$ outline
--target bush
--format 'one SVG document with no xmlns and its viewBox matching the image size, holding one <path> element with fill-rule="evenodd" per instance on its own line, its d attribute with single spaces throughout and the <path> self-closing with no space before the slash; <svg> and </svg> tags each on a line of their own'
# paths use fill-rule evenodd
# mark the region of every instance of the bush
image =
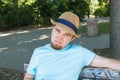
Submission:
<svg viewBox="0 0 120 80">
<path fill-rule="evenodd" d="M 94 14 L 96 17 L 100 17 L 104 16 L 107 17 L 105 16 L 110 16 L 110 4 L 108 0 L 106 0 L 106 1 L 105 3 L 104 0 L 103 1 L 103 2 L 100 3 L 99 2 L 100 8 L 97 9 L 94 13 Z M 103 5 L 102 3 L 103 3 L 105 4 Z"/>
<path fill-rule="evenodd" d="M 103 15 L 102 9 L 101 8 L 97 9 L 94 13 L 95 17 L 102 17 Z"/>
<path fill-rule="evenodd" d="M 88 13 L 89 9 L 89 3 L 88 5 L 87 1 L 83 0 L 51 0 L 53 1 L 45 0 L 35 0 L 37 1 L 31 4 L 27 4 L 27 1 L 26 0 L 23 2 L 18 4 L 18 1 L 8 1 L 8 3 L 4 3 L 4 1 L 0 1 L 0 8 L 1 6 L 0 11 L 1 11 L 0 16 L 0 28 L 1 32 L 3 30 L 8 30 L 16 27 L 28 25 L 35 24 L 39 25 L 38 24 L 47 26 L 51 24 L 49 18 L 50 20 L 50 16 L 51 17 L 55 19 L 62 13 L 66 11 L 71 11 L 77 14 L 80 18 L 84 18 L 84 16 Z"/>
<path fill-rule="evenodd" d="M 32 13 L 32 7 L 28 5 L 24 4 L 18 8 L 18 5 L 16 4 L 10 4 L 12 3 L 7 4 L 3 3 L 4 4 L 1 4 L 6 6 L 2 6 L 2 7 L 0 15 L 0 31 L 7 30 L 9 30 L 16 27 L 27 25 L 33 24 L 33 20 L 34 20 Z"/>
<path fill-rule="evenodd" d="M 18 9 L 18 13 L 16 19 L 17 17 L 17 25 L 20 26 L 29 25 L 33 24 L 33 20 L 34 20 L 32 13 L 33 15 L 32 8 L 32 7 L 28 5 L 25 5 L 23 6 Z"/>
</svg>

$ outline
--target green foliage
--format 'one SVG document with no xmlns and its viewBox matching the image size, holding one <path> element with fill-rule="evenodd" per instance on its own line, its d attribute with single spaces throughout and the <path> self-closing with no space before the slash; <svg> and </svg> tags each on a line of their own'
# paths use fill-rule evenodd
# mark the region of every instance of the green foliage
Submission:
<svg viewBox="0 0 120 80">
<path fill-rule="evenodd" d="M 3 1 L 1 4 L 2 9 L 1 7 L 0 20 L 0 30 L 5 30 L 6 28 L 9 29 L 14 25 L 16 24 L 12 21 L 16 21 L 15 18 L 16 13 L 16 9 L 14 9 L 15 6 L 10 3 L 9 4 L 5 4 Z"/>
<path fill-rule="evenodd" d="M 59 13 L 56 15 L 59 15 L 65 11 L 71 11 L 77 14 L 80 18 L 84 18 L 85 14 L 86 16 L 89 11 L 89 3 L 87 1 L 83 0 L 58 0 L 60 1 L 55 3 L 57 3 L 56 7 L 57 5 L 57 10 L 55 10 Z M 56 13 L 55 12 L 55 14 L 56 14 Z"/>
<path fill-rule="evenodd" d="M 1 10 L 0 17 L 0 31 L 7 30 L 17 27 L 25 25 L 29 25 L 32 24 L 34 19 L 33 18 L 32 14 L 32 10 L 31 6 L 23 4 L 23 5 L 18 8 L 18 6 L 17 2 L 12 2 L 5 4 L 7 3 L 2 2 L 1 5 L 2 5 L 0 9 Z"/>
<path fill-rule="evenodd" d="M 51 4 L 46 0 L 38 0 L 32 5 L 33 9 L 33 15 L 35 16 L 33 16 L 35 20 L 36 25 L 37 24 L 44 25 L 49 25 L 50 21 L 49 23 L 49 17 L 50 19 L 51 12 L 50 7 L 51 9 Z"/>
<path fill-rule="evenodd" d="M 94 13 L 94 14 L 97 18 L 98 16 L 101 17 L 103 16 L 103 12 L 101 8 L 97 9 Z"/>
<path fill-rule="evenodd" d="M 110 7 L 109 0 L 98 0 L 99 2 L 99 7 L 94 13 L 95 16 L 97 17 L 110 16 Z"/>
<path fill-rule="evenodd" d="M 108 22 L 104 22 L 99 24 L 98 25 L 99 33 L 101 34 L 105 33 L 109 33 L 110 31 L 110 23 Z"/>
<path fill-rule="evenodd" d="M 51 16 L 54 19 L 56 19 L 59 15 L 65 11 L 71 11 L 77 14 L 80 18 L 85 18 L 83 17 L 89 13 L 89 3 L 85 0 L 36 0 L 34 3 L 29 0 L 22 0 L 24 1 L 19 0 L 13 1 L 15 0 L 3 0 L 1 1 L 0 2 L 0 28 L 1 32 L 3 30 L 10 29 L 21 26 L 35 24 L 46 25 L 50 25 L 50 20 L 49 20 Z"/>
<path fill-rule="evenodd" d="M 51 1 L 45 0 L 37 0 L 33 5 L 33 10 L 34 8 L 33 12 L 34 10 L 33 14 L 35 18 L 35 22 L 38 24 L 45 25 L 50 25 L 49 18 L 50 20 L 50 16 L 51 17 L 55 19 L 62 13 L 66 11 L 71 11 L 77 14 L 80 18 L 84 18 L 84 16 L 88 13 L 89 9 L 89 5 L 86 1 L 82 0 L 55 0 Z"/>
<path fill-rule="evenodd" d="M 105 5 L 105 11 L 104 15 L 106 16 L 110 16 L 110 3 L 109 3 Z"/>
<path fill-rule="evenodd" d="M 107 4 L 108 2 L 109 4 L 109 0 L 98 0 L 100 6 L 103 6 Z"/>
<path fill-rule="evenodd" d="M 29 5 L 23 5 L 25 6 L 22 5 L 19 9 L 17 15 L 17 25 L 20 26 L 28 25 L 33 24 L 34 16 L 33 18 L 32 12 L 33 14 L 32 7 Z"/>
<path fill-rule="evenodd" d="M 83 17 L 89 13 L 89 3 L 84 0 L 71 0 L 68 4 L 69 9 L 73 11 L 75 13 L 81 18 L 85 18 Z M 72 5 L 72 6 L 71 7 L 71 5 Z"/>
</svg>

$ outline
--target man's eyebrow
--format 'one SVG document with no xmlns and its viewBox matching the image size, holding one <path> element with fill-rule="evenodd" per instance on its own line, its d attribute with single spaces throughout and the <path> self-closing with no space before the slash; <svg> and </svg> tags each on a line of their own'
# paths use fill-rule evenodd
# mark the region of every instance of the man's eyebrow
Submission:
<svg viewBox="0 0 120 80">
<path fill-rule="evenodd" d="M 57 31 L 59 31 L 61 30 L 55 27 L 56 32 Z"/>
<path fill-rule="evenodd" d="M 72 34 L 69 33 L 64 33 L 70 35 Z"/>
</svg>

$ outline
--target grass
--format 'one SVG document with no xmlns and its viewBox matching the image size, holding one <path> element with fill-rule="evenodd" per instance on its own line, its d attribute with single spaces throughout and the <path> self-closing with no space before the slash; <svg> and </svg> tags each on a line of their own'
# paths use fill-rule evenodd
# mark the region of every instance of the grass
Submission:
<svg viewBox="0 0 120 80">
<path fill-rule="evenodd" d="M 98 25 L 98 29 L 100 34 L 107 33 L 111 32 L 110 31 L 110 23 L 108 22 L 104 22 L 99 24 Z"/>
<path fill-rule="evenodd" d="M 98 28 L 99 34 L 103 34 L 111 32 L 110 31 L 110 22 L 101 22 L 103 23 L 98 23 Z M 86 33 L 87 29 L 87 25 L 83 26 L 80 26 L 78 30 L 78 33 Z"/>
</svg>

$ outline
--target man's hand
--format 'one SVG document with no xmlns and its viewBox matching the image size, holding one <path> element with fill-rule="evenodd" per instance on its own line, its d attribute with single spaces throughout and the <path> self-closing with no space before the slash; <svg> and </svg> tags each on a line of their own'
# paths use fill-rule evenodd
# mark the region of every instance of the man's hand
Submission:
<svg viewBox="0 0 120 80">
<path fill-rule="evenodd" d="M 23 80 L 34 80 L 34 76 L 28 73 L 26 73 Z"/>
</svg>

